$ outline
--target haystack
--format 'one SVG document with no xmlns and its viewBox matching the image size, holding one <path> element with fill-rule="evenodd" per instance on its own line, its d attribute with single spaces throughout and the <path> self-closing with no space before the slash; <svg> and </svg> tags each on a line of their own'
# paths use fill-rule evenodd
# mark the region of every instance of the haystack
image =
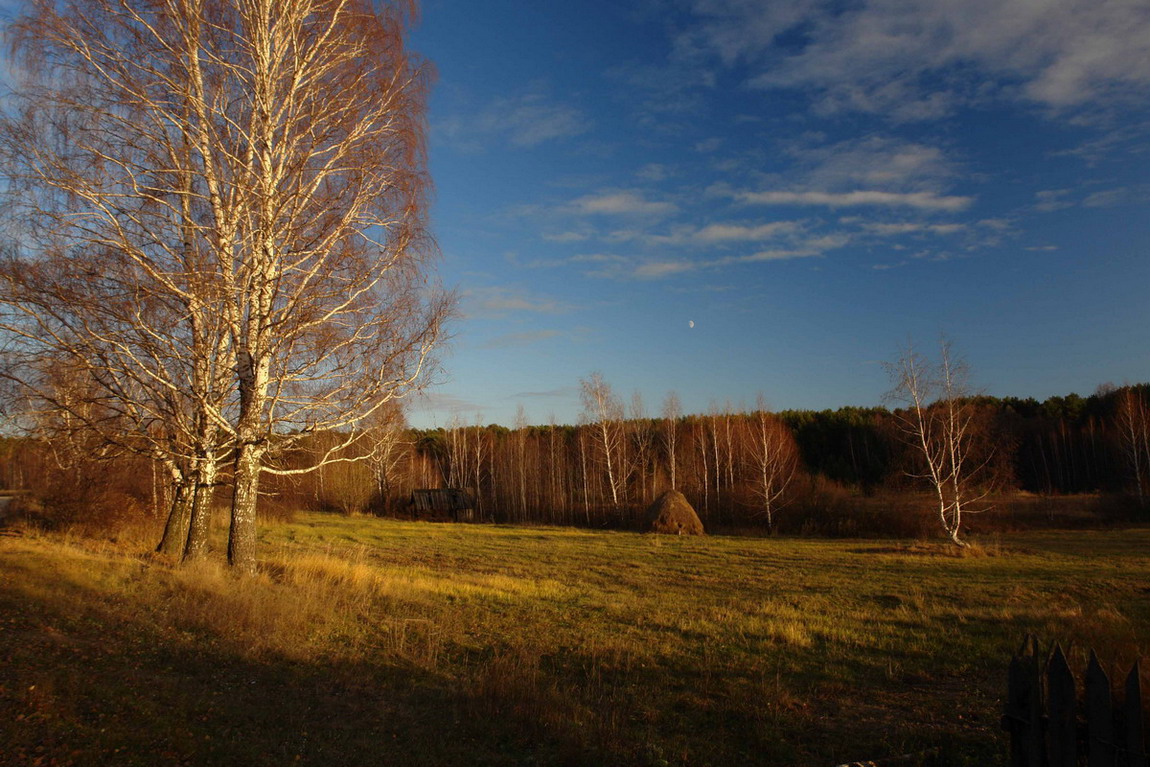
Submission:
<svg viewBox="0 0 1150 767">
<path fill-rule="evenodd" d="M 648 531 L 659 533 L 681 535 L 706 535 L 703 526 L 695 511 L 683 494 L 675 490 L 669 490 L 661 495 L 649 508 L 647 514 Z"/>
</svg>

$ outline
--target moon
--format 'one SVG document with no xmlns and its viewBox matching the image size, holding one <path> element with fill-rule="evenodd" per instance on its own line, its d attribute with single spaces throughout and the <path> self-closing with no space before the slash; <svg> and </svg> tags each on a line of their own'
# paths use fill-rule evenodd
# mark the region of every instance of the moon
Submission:
<svg viewBox="0 0 1150 767">
<path fill-rule="evenodd" d="M 688 324 L 689 326 L 689 328 L 694 328 L 695 324 L 693 320 L 690 320 Z"/>
</svg>

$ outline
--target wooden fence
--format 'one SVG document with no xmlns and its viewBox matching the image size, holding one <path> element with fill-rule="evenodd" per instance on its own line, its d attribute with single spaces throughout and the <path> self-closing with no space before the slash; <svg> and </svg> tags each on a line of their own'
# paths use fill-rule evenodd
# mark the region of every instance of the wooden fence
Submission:
<svg viewBox="0 0 1150 767">
<path fill-rule="evenodd" d="M 1060 645 L 1056 644 L 1043 663 L 1036 638 L 1028 636 L 1012 660 L 1009 669 L 1008 694 L 1001 725 L 1010 733 L 1010 764 L 1014 767 L 1149 767 L 1145 737 L 1142 692 L 1137 661 L 1126 677 L 1121 703 L 1115 704 L 1109 678 L 1092 649 L 1084 680 L 1084 692 L 1080 706 L 1075 677 Z"/>
</svg>

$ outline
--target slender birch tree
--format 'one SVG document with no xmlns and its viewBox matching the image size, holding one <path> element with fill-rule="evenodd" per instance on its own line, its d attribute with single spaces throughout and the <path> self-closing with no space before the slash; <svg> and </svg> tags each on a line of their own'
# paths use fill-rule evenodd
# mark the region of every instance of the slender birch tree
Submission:
<svg viewBox="0 0 1150 767">
<path fill-rule="evenodd" d="M 600 372 L 595 372 L 587 379 L 581 379 L 581 395 L 583 407 L 583 417 L 593 430 L 593 439 L 605 472 L 612 505 L 616 510 L 620 508 L 624 482 L 621 452 L 624 438 L 624 407 Z"/>
<path fill-rule="evenodd" d="M 793 435 L 788 427 L 770 411 L 764 398 L 760 395 L 757 401 L 757 411 L 751 416 L 748 458 L 752 469 L 754 494 L 769 529 L 773 526 L 773 515 L 783 501 L 800 465 L 798 449 Z"/>
<path fill-rule="evenodd" d="M 939 522 L 951 541 L 962 548 L 968 545 L 960 536 L 965 514 L 986 511 L 978 506 L 989 494 L 976 486 L 975 478 L 988 464 L 993 451 L 987 445 L 969 381 L 969 370 L 963 361 L 955 359 L 951 343 L 942 341 L 939 362 L 932 364 L 909 347 L 899 360 L 886 366 L 895 387 L 886 396 L 901 407 L 893 412 L 904 440 L 918 457 L 921 469 L 910 472 L 910 476 L 926 480 L 935 494 Z"/>
<path fill-rule="evenodd" d="M 662 407 L 663 423 L 661 434 L 666 456 L 671 489 L 677 489 L 677 471 L 678 457 L 677 450 L 679 421 L 682 417 L 682 407 L 680 399 L 677 393 L 672 391 L 667 394 Z"/>
<path fill-rule="evenodd" d="M 1124 386 L 1117 394 L 1117 406 L 1116 421 L 1119 443 L 1129 471 L 1132 485 L 1141 508 L 1145 506 L 1147 477 L 1150 472 L 1150 411 L 1140 387 Z"/>
<path fill-rule="evenodd" d="M 314 467 L 281 468 L 273 461 L 276 451 L 321 430 L 344 435 L 317 462 L 336 460 L 367 433 L 358 424 L 421 382 L 450 302 L 427 283 L 434 248 L 425 232 L 427 176 L 424 153 L 426 70 L 403 46 L 413 4 L 347 0 L 39 0 L 17 27 L 22 70 L 33 75 L 22 93 L 20 118 L 5 125 L 6 161 L 25 196 L 37 239 L 27 262 L 50 257 L 62 280 L 84 281 L 108 273 L 104 261 L 123 265 L 107 287 L 127 315 L 93 327 L 87 301 L 80 306 L 54 342 L 98 377 L 119 364 L 133 383 L 167 388 L 190 405 L 189 423 L 211 424 L 196 439 L 230 449 L 234 482 L 228 560 L 242 571 L 254 570 L 256 505 L 262 472 L 301 472 Z M 114 383 L 108 395 L 133 404 L 136 393 Z M 164 377 L 143 372 L 171 362 L 182 372 Z M 169 412 L 147 415 L 170 431 Z M 204 374 L 195 372 L 198 359 L 211 360 Z M 232 373 L 217 391 L 219 369 Z"/>
<path fill-rule="evenodd" d="M 0 262 L 0 321 L 11 343 L 5 373 L 17 381 L 31 400 L 69 412 L 71 421 L 112 444 L 148 455 L 165 466 L 174 485 L 173 505 L 160 549 L 192 557 L 205 551 L 208 507 L 227 440 L 221 427 L 229 401 L 231 368 L 229 341 L 222 324 L 222 287 L 207 263 L 211 256 L 200 219 L 191 143 L 172 118 L 189 112 L 186 89 L 174 87 L 172 61 L 155 55 L 158 41 L 123 20 L 131 16 L 130 8 L 99 2 L 37 3 L 10 29 L 19 79 L 0 127 L 0 149 L 8 194 L 9 233 L 22 244 Z M 93 409 L 53 396 L 52 375 L 45 366 L 88 378 L 87 394 L 103 406 Z"/>
</svg>

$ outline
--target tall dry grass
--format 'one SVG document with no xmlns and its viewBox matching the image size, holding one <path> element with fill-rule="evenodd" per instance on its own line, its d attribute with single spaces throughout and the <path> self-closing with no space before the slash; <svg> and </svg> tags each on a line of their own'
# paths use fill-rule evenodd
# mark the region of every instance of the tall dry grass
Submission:
<svg viewBox="0 0 1150 767">
<path fill-rule="evenodd" d="M 36 534 L 0 541 L 2 591 L 17 603 L 63 617 L 52 631 L 81 634 L 93 625 L 124 629 L 108 640 L 114 651 L 129 654 L 130 637 L 144 636 L 183 657 L 225 657 L 293 679 L 296 668 L 349 669 L 357 691 L 412 678 L 450 690 L 451 721 L 498 724 L 503 730 L 486 745 L 497 752 L 510 732 L 582 755 L 572 762 L 630 764 L 724 762 L 743 753 L 769 754 L 779 763 L 825 763 L 878 755 L 889 738 L 914 740 L 920 732 L 940 733 L 958 748 L 994 754 L 998 671 L 1026 630 L 1095 647 L 1118 658 L 1146 652 L 1150 614 L 1138 584 L 1150 577 L 1147 531 L 1064 533 L 992 538 L 968 552 L 921 542 L 711 538 L 686 540 L 624 533 L 492 526 L 437 525 L 306 514 L 298 523 L 266 527 L 259 575 L 239 580 L 215 559 L 179 567 L 149 552 L 144 539 L 92 539 L 70 534 Z M 69 708 L 57 681 L 56 714 Z M 811 728 L 823 728 L 828 742 L 808 739 Z M 433 722 L 422 737 L 438 737 Z"/>
</svg>

